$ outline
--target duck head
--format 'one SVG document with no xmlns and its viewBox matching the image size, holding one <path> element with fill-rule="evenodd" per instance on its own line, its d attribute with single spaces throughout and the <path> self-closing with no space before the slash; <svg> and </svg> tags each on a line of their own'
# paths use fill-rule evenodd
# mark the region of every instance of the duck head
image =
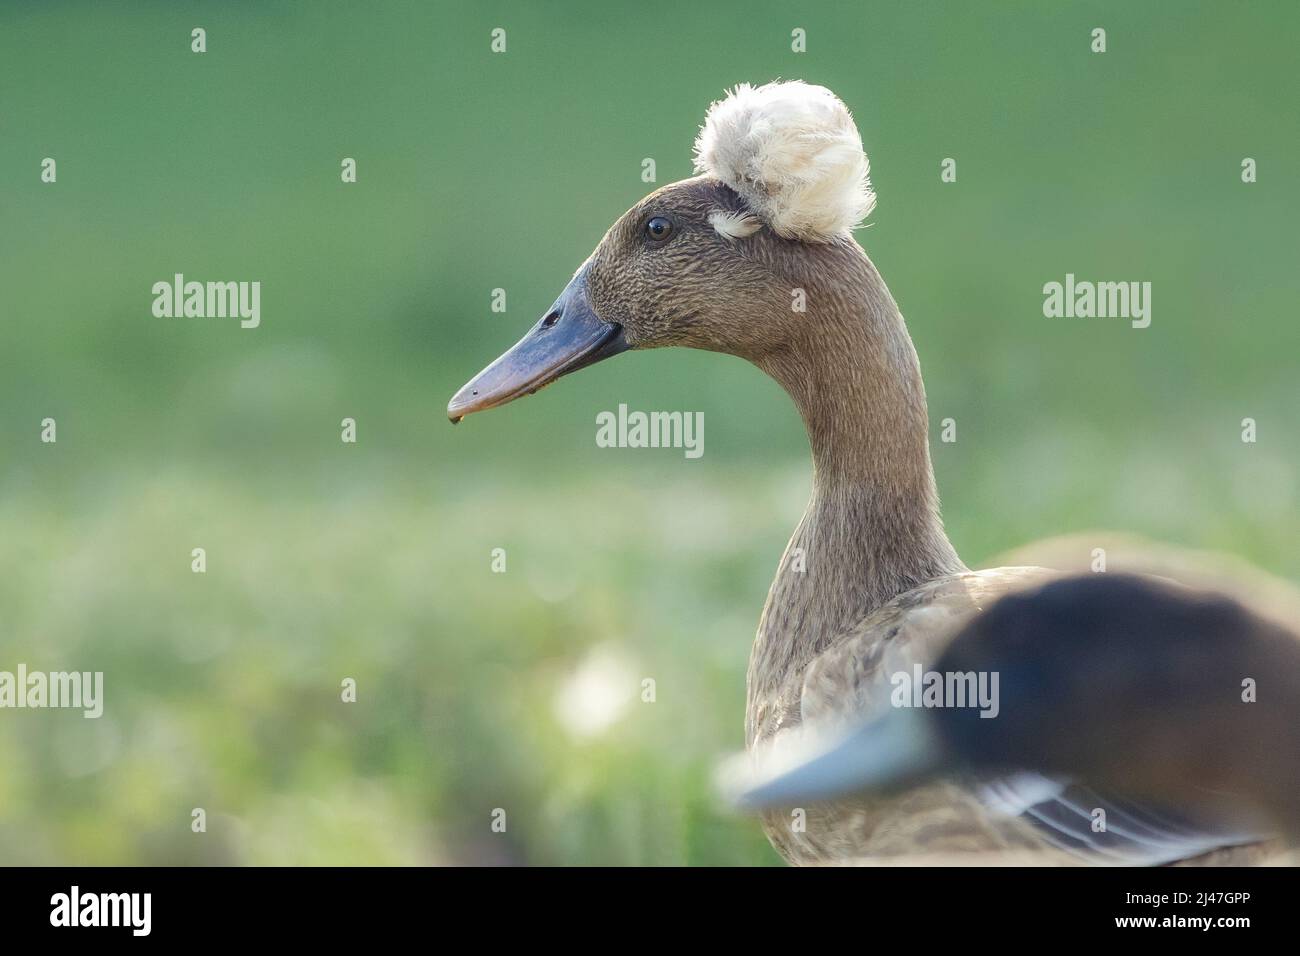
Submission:
<svg viewBox="0 0 1300 956">
<path fill-rule="evenodd" d="M 733 354 L 760 364 L 794 337 L 807 335 L 817 313 L 791 306 L 797 290 L 820 271 L 824 277 L 837 274 L 836 257 L 858 251 L 850 232 L 875 205 L 860 137 L 846 106 L 827 89 L 794 81 L 753 88 L 743 83 L 711 107 L 695 144 L 696 177 L 667 185 L 642 199 L 615 222 L 554 303 L 522 339 L 462 387 L 447 405 L 451 422 L 536 391 L 564 375 L 632 349 L 681 346 Z"/>
</svg>

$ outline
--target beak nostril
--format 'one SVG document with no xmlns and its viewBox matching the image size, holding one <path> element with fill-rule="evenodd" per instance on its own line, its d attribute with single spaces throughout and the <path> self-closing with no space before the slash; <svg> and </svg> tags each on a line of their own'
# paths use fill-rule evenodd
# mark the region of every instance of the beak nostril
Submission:
<svg viewBox="0 0 1300 956">
<path fill-rule="evenodd" d="M 544 317 L 541 323 L 541 328 L 549 328 L 555 325 L 559 318 L 559 314 L 557 311 L 553 311 Z"/>
</svg>

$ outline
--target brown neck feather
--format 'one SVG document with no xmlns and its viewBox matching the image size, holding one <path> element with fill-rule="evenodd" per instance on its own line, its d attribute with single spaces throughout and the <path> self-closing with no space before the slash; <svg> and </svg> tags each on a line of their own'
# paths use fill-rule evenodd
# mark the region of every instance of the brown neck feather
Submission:
<svg viewBox="0 0 1300 956">
<path fill-rule="evenodd" d="M 768 597 L 750 665 L 750 712 L 792 673 L 801 669 L 839 634 L 894 597 L 929 580 L 964 569 L 943 530 L 928 448 L 928 419 L 919 363 L 899 310 L 870 260 L 854 243 L 824 250 L 808 278 L 808 310 L 784 347 L 760 359 L 757 364 L 781 384 L 794 400 L 806 424 L 815 467 L 811 502 L 788 547 Z"/>
</svg>

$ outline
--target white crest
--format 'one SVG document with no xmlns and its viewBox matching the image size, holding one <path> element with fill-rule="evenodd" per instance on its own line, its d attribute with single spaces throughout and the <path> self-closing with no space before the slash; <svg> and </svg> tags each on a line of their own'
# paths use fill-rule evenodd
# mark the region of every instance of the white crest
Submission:
<svg viewBox="0 0 1300 956">
<path fill-rule="evenodd" d="M 869 166 L 858 131 L 846 106 L 828 89 L 795 80 L 758 86 L 739 84 L 724 99 L 712 104 L 695 143 L 695 169 L 725 182 L 743 198 L 750 210 L 782 237 L 826 243 L 845 236 L 868 215 L 876 203 L 869 179 Z"/>
</svg>

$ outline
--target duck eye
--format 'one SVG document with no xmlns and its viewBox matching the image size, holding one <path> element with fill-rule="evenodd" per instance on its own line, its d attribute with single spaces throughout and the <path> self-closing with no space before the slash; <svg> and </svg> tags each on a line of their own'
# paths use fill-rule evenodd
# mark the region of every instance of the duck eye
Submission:
<svg viewBox="0 0 1300 956">
<path fill-rule="evenodd" d="M 672 222 L 663 216 L 655 216 L 648 220 L 646 224 L 646 234 L 653 240 L 662 241 L 668 238 L 672 232 Z"/>
</svg>

